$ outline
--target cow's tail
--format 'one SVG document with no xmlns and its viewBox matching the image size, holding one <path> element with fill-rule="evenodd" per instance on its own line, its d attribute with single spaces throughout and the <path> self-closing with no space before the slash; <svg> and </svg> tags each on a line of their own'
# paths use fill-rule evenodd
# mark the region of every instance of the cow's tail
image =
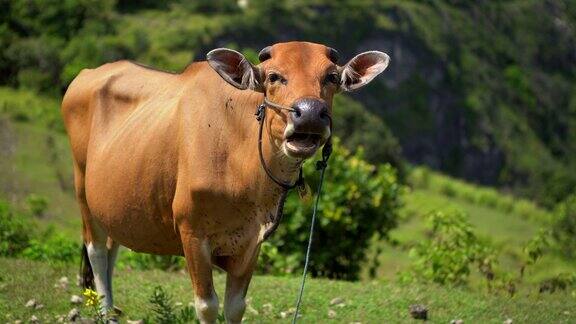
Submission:
<svg viewBox="0 0 576 324">
<path fill-rule="evenodd" d="M 80 275 L 82 287 L 85 289 L 94 289 L 94 274 L 88 257 L 88 253 L 87 249 L 86 244 L 82 244 L 81 260 L 80 267 Z"/>
</svg>

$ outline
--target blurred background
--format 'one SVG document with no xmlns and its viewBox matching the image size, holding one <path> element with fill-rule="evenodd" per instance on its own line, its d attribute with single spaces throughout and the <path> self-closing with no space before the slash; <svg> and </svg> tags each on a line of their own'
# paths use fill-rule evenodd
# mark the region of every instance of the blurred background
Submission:
<svg viewBox="0 0 576 324">
<path fill-rule="evenodd" d="M 462 286 L 481 291 L 501 291 L 512 296 L 520 290 L 539 292 L 569 290 L 575 297 L 576 273 L 576 1 L 566 0 L 467 1 L 463 0 L 359 1 L 167 0 L 163 1 L 89 0 L 0 0 L 0 256 L 76 266 L 79 255 L 81 219 L 74 199 L 71 158 L 59 110 L 62 95 L 79 70 L 126 58 L 177 73 L 194 60 L 203 60 L 207 51 L 219 47 L 235 48 L 257 63 L 257 53 L 265 46 L 289 40 L 307 40 L 336 48 L 341 54 L 341 65 L 361 51 L 378 50 L 388 53 L 392 62 L 384 73 L 360 92 L 340 94 L 334 102 L 336 153 L 331 160 L 311 267 L 313 276 L 337 279 L 403 283 L 420 282 Z M 309 203 L 301 203 L 295 195 L 288 200 L 285 219 L 278 232 L 263 247 L 258 273 L 293 277 L 301 270 L 310 210 Z M 184 268 L 181 258 L 144 255 L 125 250 L 119 259 L 120 269 L 175 271 Z M 312 188 L 318 176 L 309 164 L 305 173 Z"/>
</svg>

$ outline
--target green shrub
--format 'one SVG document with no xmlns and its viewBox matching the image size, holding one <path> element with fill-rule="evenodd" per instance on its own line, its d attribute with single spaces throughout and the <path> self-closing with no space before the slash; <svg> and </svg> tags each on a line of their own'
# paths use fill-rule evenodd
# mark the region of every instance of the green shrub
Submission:
<svg viewBox="0 0 576 324">
<path fill-rule="evenodd" d="M 398 184 L 395 169 L 388 165 L 384 165 L 378 168 L 362 160 L 362 149 L 352 155 L 335 140 L 334 151 L 327 168 L 324 186 L 319 206 L 317 226 L 315 230 L 310 267 L 310 273 L 314 276 L 321 276 L 351 280 L 358 278 L 361 264 L 365 260 L 368 244 L 372 236 L 378 233 L 383 237 L 396 225 L 403 187 Z M 270 240 L 271 245 L 277 247 L 278 252 L 265 246 L 264 254 L 260 268 L 275 273 L 293 273 L 296 267 L 299 271 L 303 265 L 305 248 L 307 243 L 313 201 L 303 202 L 299 200 L 296 194 L 291 194 L 286 203 L 284 220 Z M 314 163 L 310 162 L 304 166 L 305 178 L 312 188 L 317 188 L 319 173 L 314 170 Z"/>
<path fill-rule="evenodd" d="M 410 252 L 410 256 L 414 259 L 411 272 L 403 273 L 401 279 L 406 280 L 414 280 L 429 281 L 441 284 L 447 284 L 462 285 L 467 283 L 472 267 L 476 266 L 481 273 L 489 280 L 493 279 L 493 267 L 495 258 L 490 247 L 476 236 L 464 213 L 458 212 L 438 212 L 430 213 L 427 219 L 427 225 L 430 232 L 430 238 L 416 245 Z"/>
<path fill-rule="evenodd" d="M 28 247 L 23 250 L 21 255 L 25 258 L 33 260 L 63 263 L 75 262 L 79 260 L 81 245 L 79 241 L 72 240 L 68 237 L 61 234 L 48 235 L 48 238 L 44 240 L 32 239 Z"/>
<path fill-rule="evenodd" d="M 563 253 L 567 256 L 572 257 L 576 257 L 576 192 L 557 205 L 554 212 L 554 216 L 553 235 Z"/>
<path fill-rule="evenodd" d="M 24 219 L 24 215 L 16 213 L 7 201 L 0 200 L 0 256 L 18 256 L 23 250 L 29 246 L 31 235 L 30 225 Z"/>
<path fill-rule="evenodd" d="M 45 215 L 44 214 L 48 206 L 48 201 L 46 197 L 39 195 L 35 194 L 31 194 L 27 196 L 26 201 L 28 208 L 33 215 L 37 217 L 41 217 Z"/>
<path fill-rule="evenodd" d="M 550 293 L 554 293 L 558 290 L 565 290 L 571 287 L 576 287 L 576 273 L 561 273 L 553 277 L 543 280 L 539 284 L 539 292 L 542 293 L 546 292 Z"/>
</svg>

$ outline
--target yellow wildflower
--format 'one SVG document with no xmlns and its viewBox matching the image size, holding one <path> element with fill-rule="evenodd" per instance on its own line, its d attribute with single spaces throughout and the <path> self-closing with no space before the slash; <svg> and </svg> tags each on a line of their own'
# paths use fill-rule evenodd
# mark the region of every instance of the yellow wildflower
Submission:
<svg viewBox="0 0 576 324">
<path fill-rule="evenodd" d="M 83 291 L 83 296 L 85 296 L 85 305 L 88 306 L 97 306 L 99 303 L 100 297 L 99 297 L 97 292 L 91 289 L 88 288 Z"/>
</svg>

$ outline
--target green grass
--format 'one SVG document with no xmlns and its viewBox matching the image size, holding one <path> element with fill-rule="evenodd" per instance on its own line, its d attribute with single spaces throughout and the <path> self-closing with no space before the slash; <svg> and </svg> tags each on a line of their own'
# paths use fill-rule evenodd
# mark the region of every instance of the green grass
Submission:
<svg viewBox="0 0 576 324">
<path fill-rule="evenodd" d="M 522 293 L 512 297 L 471 291 L 463 289 L 439 287 L 434 285 L 402 286 L 373 282 L 355 283 L 314 279 L 307 281 L 301 323 L 328 322 L 328 310 L 333 309 L 337 315 L 331 322 L 346 323 L 357 321 L 364 323 L 404 323 L 417 322 L 410 318 L 408 310 L 410 304 L 423 304 L 428 306 L 431 323 L 448 323 L 454 319 L 461 319 L 465 322 L 486 323 L 500 323 L 509 318 L 516 323 L 570 323 L 576 321 L 576 296 L 573 291 L 550 294 Z M 72 307 L 69 303 L 71 294 L 79 294 L 80 289 L 71 283 L 68 289 L 55 288 L 54 284 L 63 276 L 68 276 L 74 282 L 76 266 L 59 266 L 14 259 L 0 259 L 0 269 L 3 269 L 0 285 L 0 313 L 4 316 L 1 320 L 29 319 L 32 314 L 46 321 L 53 321 L 56 315 L 66 314 Z M 135 271 L 121 270 L 115 276 L 116 303 L 124 312 L 124 319 L 140 319 L 151 316 L 149 298 L 155 286 L 162 285 L 173 297 L 173 301 L 188 304 L 193 298 L 188 274 L 157 271 Z M 299 278 L 284 278 L 265 276 L 258 276 L 253 279 L 248 295 L 251 307 L 246 313 L 246 322 L 262 323 L 289 322 L 289 319 L 282 319 L 279 313 L 293 307 L 299 283 Z M 215 282 L 219 296 L 223 296 L 224 274 L 215 274 Z M 32 298 L 43 304 L 44 308 L 40 310 L 31 310 L 23 306 Z M 330 301 L 337 297 L 343 298 L 345 307 L 330 306 Z M 272 304 L 269 312 L 265 304 Z"/>
</svg>

